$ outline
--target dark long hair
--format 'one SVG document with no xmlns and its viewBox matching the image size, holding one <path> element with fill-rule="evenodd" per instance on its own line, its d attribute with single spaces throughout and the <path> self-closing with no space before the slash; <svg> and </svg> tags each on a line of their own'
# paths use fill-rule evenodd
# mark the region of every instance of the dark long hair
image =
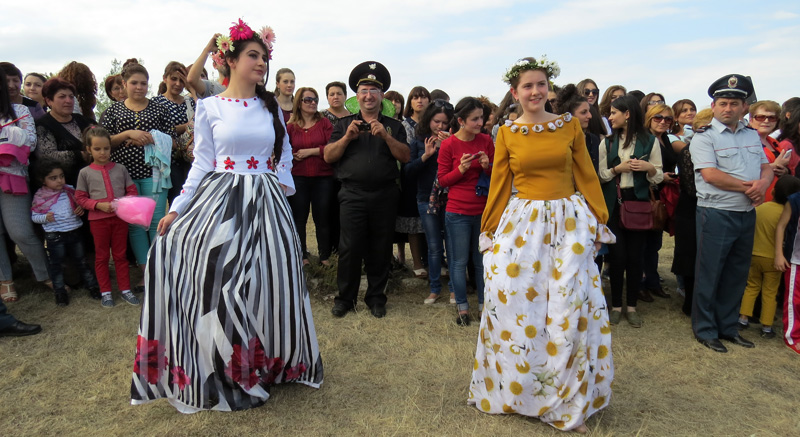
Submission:
<svg viewBox="0 0 800 437">
<path fill-rule="evenodd" d="M 451 124 L 454 114 L 453 106 L 442 100 L 435 101 L 428 105 L 423 114 L 419 122 L 416 126 L 416 136 L 420 139 L 424 139 L 432 135 L 432 132 L 430 126 L 431 121 L 436 115 L 441 113 L 446 115 L 448 119 L 448 125 Z"/>
<path fill-rule="evenodd" d="M 275 93 L 266 90 L 265 85 L 256 84 L 255 89 L 256 95 L 263 101 L 265 106 L 269 111 L 273 118 L 273 126 L 275 134 L 275 141 L 273 150 L 274 158 L 274 164 L 279 163 L 281 159 L 283 142 L 286 134 L 286 131 L 282 122 L 278 104 Z M 251 39 L 244 41 L 237 41 L 237 50 L 224 52 L 226 60 L 235 60 L 244 52 L 245 45 L 252 42 L 258 44 L 269 57 L 270 51 L 255 32 Z M 267 67 L 266 77 L 269 77 L 269 58 L 265 63 Z M 285 69 L 281 69 L 290 72 L 292 70 Z M 278 77 L 282 74 L 279 70 Z"/>
<path fill-rule="evenodd" d="M 476 109 L 483 111 L 483 105 L 477 98 L 471 97 L 464 97 L 456 104 L 454 111 L 454 115 L 450 123 L 453 135 L 460 130 L 460 125 L 458 121 L 459 118 L 466 119 L 469 115 L 472 112 Z"/>
<path fill-rule="evenodd" d="M 0 69 L 0 91 L 0 117 L 8 118 L 9 120 L 13 120 L 17 118 L 16 114 L 13 108 L 8 91 L 7 82 L 7 77 L 5 72 L 1 67 Z"/>
<path fill-rule="evenodd" d="M 791 111 L 788 119 L 781 120 L 781 133 L 778 138 L 778 141 L 789 140 L 793 143 L 794 147 L 800 146 L 800 106 Z"/>
<path fill-rule="evenodd" d="M 647 135 L 649 135 L 644 126 L 644 118 L 641 109 L 640 102 L 634 96 L 626 95 L 615 100 L 611 103 L 611 107 L 621 112 L 629 112 L 629 116 L 626 129 L 624 145 L 619 148 L 624 148 L 629 146 L 635 137 L 642 138 Z M 618 128 L 613 130 L 612 136 L 615 136 L 618 140 L 622 133 L 622 129 Z"/>
<path fill-rule="evenodd" d="M 431 95 L 429 91 L 423 86 L 416 86 L 411 89 L 406 100 L 407 105 L 404 111 L 403 116 L 407 117 L 411 117 L 414 111 L 411 105 L 412 99 L 416 97 L 424 97 L 428 98 L 430 103 L 431 99 Z"/>
<path fill-rule="evenodd" d="M 63 67 L 57 76 L 72 83 L 76 87 L 75 96 L 78 101 L 82 114 L 87 117 L 93 120 L 95 119 L 94 110 L 97 101 L 96 97 L 98 85 L 94 75 L 91 71 L 88 66 L 80 62 L 72 61 Z"/>
</svg>

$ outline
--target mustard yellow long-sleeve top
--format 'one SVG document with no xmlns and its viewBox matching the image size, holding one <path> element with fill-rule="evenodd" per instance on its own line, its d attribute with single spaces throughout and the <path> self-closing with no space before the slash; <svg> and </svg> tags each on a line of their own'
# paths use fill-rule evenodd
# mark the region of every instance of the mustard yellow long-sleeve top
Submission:
<svg viewBox="0 0 800 437">
<path fill-rule="evenodd" d="M 544 132 L 534 132 L 534 124 L 517 124 L 516 133 L 508 126 L 500 126 L 496 140 L 494 162 L 488 199 L 482 218 L 481 231 L 493 236 L 511 194 L 512 181 L 519 191 L 516 197 L 533 200 L 552 200 L 566 198 L 578 191 L 582 193 L 590 209 L 600 224 L 607 224 L 608 214 L 601 188 L 585 143 L 585 137 L 577 119 L 565 114 L 553 120 L 554 125 L 564 124 L 553 132 L 548 129 L 548 123 L 544 123 Z M 527 127 L 529 131 L 526 136 L 522 133 L 523 127 Z"/>
</svg>

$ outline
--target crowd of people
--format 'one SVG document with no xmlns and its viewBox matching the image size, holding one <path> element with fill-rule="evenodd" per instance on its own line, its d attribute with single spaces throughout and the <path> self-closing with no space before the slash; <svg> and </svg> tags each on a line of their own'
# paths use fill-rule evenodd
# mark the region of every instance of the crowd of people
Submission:
<svg viewBox="0 0 800 437">
<path fill-rule="evenodd" d="M 390 89 L 391 75 L 383 64 L 370 60 L 354 67 L 347 82 L 331 81 L 322 96 L 313 87 L 296 87 L 296 74 L 286 67 L 276 71 L 274 92 L 266 90 L 275 33 L 268 27 L 255 31 L 240 20 L 227 33 L 214 35 L 191 66 L 173 60 L 165 67 L 156 97 L 149 96 L 150 72 L 133 58 L 102 83 L 112 106 L 95 115 L 98 81 L 84 64 L 72 61 L 53 77 L 23 72 L 11 62 L 0 62 L 0 122 L 2 129 L 0 149 L 0 336 L 37 334 L 42 327 L 20 322 L 7 314 L 5 304 L 19 300 L 11 269 L 17 246 L 31 264 L 36 279 L 53 290 L 56 305 L 67 306 L 76 289 L 83 288 L 105 308 L 115 306 L 108 264 L 113 257 L 119 294 L 126 303 L 143 306 L 130 396 L 134 405 L 165 397 L 181 412 L 245 409 L 265 403 L 271 384 L 293 381 L 319 388 L 323 373 L 305 278 L 312 261 L 331 269 L 331 256 L 338 253 L 337 294 L 331 313 L 340 318 L 357 308 L 362 267 L 368 281 L 364 301 L 374 318 L 386 316 L 386 283 L 398 264 L 429 283 L 422 304 L 434 304 L 447 284 L 457 324 L 481 323 L 468 402 L 486 413 L 532 415 L 558 428 L 585 431 L 585 419 L 609 404 L 613 377 L 610 328 L 625 319 L 634 327 L 644 326 L 637 304 L 671 296 L 662 286 L 658 256 L 665 233 L 675 237 L 673 269 L 697 341 L 716 352 L 726 352 L 722 339 L 744 347 L 755 347 L 739 333 L 758 320 L 761 337 L 772 338 L 778 302 L 783 302 L 784 342 L 800 354 L 800 329 L 795 322 L 800 301 L 799 189 L 800 97 L 782 103 L 750 100 L 755 93 L 748 77 L 728 74 L 710 86 L 711 108 L 699 108 L 695 103 L 613 85 L 603 91 L 593 79 L 556 87 L 559 66 L 546 58 L 523 58 L 506 71 L 507 95 L 497 106 L 484 97 L 466 97 L 453 104 L 445 92 L 416 86 L 405 96 Z M 157 204 L 149 227 L 128 225 L 115 214 L 115 200 L 130 195 L 148 196 Z M 70 290 L 63 273 L 65 261 L 74 262 L 80 277 Z M 317 253 L 311 255 L 306 235 L 309 213 L 314 222 Z M 129 264 L 142 268 L 142 282 L 130 284 Z M 210 56 L 220 80 L 210 80 L 204 67 Z M 601 277 L 607 275 L 610 285 L 607 307 Z M 475 290 L 477 309 L 470 309 L 469 288 Z M 319 111 L 323 95 L 329 108 Z"/>
</svg>

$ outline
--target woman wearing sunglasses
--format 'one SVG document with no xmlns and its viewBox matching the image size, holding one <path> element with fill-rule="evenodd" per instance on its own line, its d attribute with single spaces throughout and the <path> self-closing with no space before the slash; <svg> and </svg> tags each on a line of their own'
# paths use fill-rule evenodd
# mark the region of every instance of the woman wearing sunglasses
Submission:
<svg viewBox="0 0 800 437">
<path fill-rule="evenodd" d="M 644 96 L 640 101 L 641 108 L 643 114 L 647 114 L 650 108 L 656 105 L 662 105 L 666 104 L 664 96 L 659 93 L 651 92 Z"/>
<path fill-rule="evenodd" d="M 766 100 L 759 101 L 750 106 L 750 121 L 749 126 L 758 132 L 764 152 L 768 159 L 775 175 L 772 183 L 766 192 L 765 202 L 772 201 L 772 190 L 778 178 L 786 174 L 796 175 L 796 168 L 800 160 L 800 156 L 795 156 L 796 151 L 786 153 L 793 148 L 790 143 L 781 144 L 769 135 L 777 128 L 780 111 L 780 105 L 773 101 Z"/>
<path fill-rule="evenodd" d="M 668 184 L 678 184 L 675 172 L 678 159 L 678 152 L 685 146 L 684 142 L 671 140 L 668 134 L 674 122 L 674 114 L 670 107 L 662 103 L 650 106 L 645 116 L 645 126 L 658 142 L 662 160 L 663 182 L 653 187 L 656 199 L 660 197 L 661 189 Z M 660 277 L 657 270 L 658 266 L 658 253 L 662 246 L 663 240 L 663 231 L 654 231 L 646 231 L 643 261 L 643 268 L 645 279 L 640 294 L 639 299 L 646 302 L 653 302 L 653 295 L 663 298 L 670 298 L 669 294 L 664 291 L 660 283 Z"/>
<path fill-rule="evenodd" d="M 315 224 L 320 263 L 324 266 L 328 266 L 332 247 L 331 236 L 330 209 L 332 204 L 334 187 L 333 168 L 323 160 L 324 149 L 328 142 L 333 130 L 331 122 L 318 111 L 319 96 L 314 88 L 302 87 L 296 93 L 291 116 L 287 125 L 287 130 L 292 147 L 293 159 L 292 175 L 294 180 L 296 193 L 288 198 L 296 228 L 300 238 L 304 266 L 310 263 L 306 240 L 306 225 L 310 209 Z"/>
<path fill-rule="evenodd" d="M 600 137 L 605 137 L 611 134 L 611 127 L 603 124 L 603 119 L 600 115 L 599 103 L 599 89 L 596 83 L 591 79 L 587 78 L 577 83 L 576 86 L 580 95 L 584 96 L 589 103 L 590 109 L 592 116 L 591 121 L 590 119 L 588 130 L 592 133 Z"/>
</svg>

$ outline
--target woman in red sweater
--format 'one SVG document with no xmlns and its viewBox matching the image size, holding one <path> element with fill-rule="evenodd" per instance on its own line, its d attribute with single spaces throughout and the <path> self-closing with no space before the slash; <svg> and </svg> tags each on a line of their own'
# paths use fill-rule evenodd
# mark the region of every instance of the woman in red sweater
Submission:
<svg viewBox="0 0 800 437">
<path fill-rule="evenodd" d="M 317 110 L 319 99 L 317 92 L 312 88 L 302 87 L 296 93 L 291 117 L 287 125 L 287 129 L 292 147 L 293 159 L 292 175 L 295 183 L 296 193 L 288 199 L 291 207 L 296 228 L 300 238 L 302 249 L 304 266 L 309 264 L 309 255 L 306 242 L 306 225 L 310 209 L 314 221 L 319 252 L 319 258 L 322 265 L 328 266 L 331 247 L 330 210 L 334 187 L 333 169 L 322 157 L 333 130 L 332 123 Z"/>
<path fill-rule="evenodd" d="M 482 311 L 484 286 L 482 256 L 479 251 L 478 239 L 480 232 L 482 214 L 487 200 L 491 168 L 494 156 L 494 146 L 490 136 L 480 132 L 483 125 L 483 108 L 480 101 L 471 97 L 465 97 L 456 105 L 452 125 L 453 135 L 441 143 L 438 159 L 438 179 L 441 186 L 449 189 L 445 220 L 446 231 L 449 242 L 450 276 L 457 303 L 458 313 L 457 323 L 462 326 L 468 325 L 470 321 L 468 304 L 466 294 L 466 267 L 471 255 L 474 264 L 479 310 Z"/>
</svg>

